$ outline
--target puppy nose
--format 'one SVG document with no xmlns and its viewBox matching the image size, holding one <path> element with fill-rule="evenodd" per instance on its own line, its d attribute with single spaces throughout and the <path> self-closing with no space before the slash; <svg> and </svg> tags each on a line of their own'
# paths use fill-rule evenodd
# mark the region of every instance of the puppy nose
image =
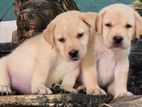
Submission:
<svg viewBox="0 0 142 107">
<path fill-rule="evenodd" d="M 113 39 L 115 43 L 120 44 L 122 43 L 123 39 L 123 37 L 121 36 L 114 36 Z"/>
<path fill-rule="evenodd" d="M 77 50 L 73 50 L 68 53 L 71 58 L 75 58 L 79 56 L 78 55 L 79 51 Z"/>
</svg>

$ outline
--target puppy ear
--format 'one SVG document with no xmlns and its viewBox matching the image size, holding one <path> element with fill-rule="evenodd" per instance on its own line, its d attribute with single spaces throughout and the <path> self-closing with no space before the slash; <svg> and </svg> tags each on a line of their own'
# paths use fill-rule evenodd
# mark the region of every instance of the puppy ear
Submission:
<svg viewBox="0 0 142 107">
<path fill-rule="evenodd" d="M 140 37 L 142 34 L 142 18 L 136 11 L 135 14 L 135 33 L 136 31 L 135 35 L 136 33 L 136 38 L 140 39 Z"/>
<path fill-rule="evenodd" d="M 103 19 L 106 12 L 106 10 L 102 10 L 98 15 L 97 17 L 96 24 L 96 29 L 97 33 L 102 34 L 103 26 Z"/>
<path fill-rule="evenodd" d="M 97 16 L 98 14 L 95 12 L 88 12 L 84 13 L 81 13 L 80 18 L 80 19 L 90 27 L 93 27 L 91 28 L 95 29 L 95 25 Z"/>
<path fill-rule="evenodd" d="M 43 31 L 43 35 L 45 39 L 46 41 L 47 39 L 47 41 L 53 48 L 55 45 L 54 32 L 55 28 L 55 24 L 51 22 L 50 24 L 49 22 L 49 24 L 45 30 Z"/>
</svg>

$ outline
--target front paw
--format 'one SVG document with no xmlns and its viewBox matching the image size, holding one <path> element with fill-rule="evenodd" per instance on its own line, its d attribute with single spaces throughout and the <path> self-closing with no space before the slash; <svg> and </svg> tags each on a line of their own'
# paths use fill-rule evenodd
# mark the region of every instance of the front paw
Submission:
<svg viewBox="0 0 142 107">
<path fill-rule="evenodd" d="M 45 86 L 35 86 L 37 87 L 33 87 L 31 90 L 31 93 L 34 94 L 52 94 L 52 91 L 48 88 Z"/>
<path fill-rule="evenodd" d="M 62 94 L 66 92 L 65 91 L 64 88 L 63 90 L 60 84 L 54 83 L 52 84 L 50 89 L 52 90 L 53 94 L 60 94 L 58 93 Z"/>
<path fill-rule="evenodd" d="M 120 90 L 116 92 L 114 96 L 114 98 L 116 98 L 124 96 L 132 96 L 133 94 L 131 92 L 127 91 L 122 91 Z"/>
<path fill-rule="evenodd" d="M 11 88 L 8 86 L 4 85 L 0 85 L 0 95 L 8 95 L 12 94 Z"/>
<path fill-rule="evenodd" d="M 106 95 L 106 92 L 102 89 L 98 87 L 94 87 L 96 88 L 90 88 L 86 89 L 86 93 L 92 95 Z"/>
<path fill-rule="evenodd" d="M 75 94 L 79 93 L 78 92 L 78 90 L 71 87 L 64 87 L 66 86 L 62 87 L 63 90 L 64 88 L 65 92 Z"/>
</svg>

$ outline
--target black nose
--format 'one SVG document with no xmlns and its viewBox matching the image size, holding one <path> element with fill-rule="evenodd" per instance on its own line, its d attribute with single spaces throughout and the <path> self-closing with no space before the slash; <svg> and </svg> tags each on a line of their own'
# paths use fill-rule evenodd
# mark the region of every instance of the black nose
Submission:
<svg viewBox="0 0 142 107">
<path fill-rule="evenodd" d="M 71 58 L 75 58 L 79 56 L 78 55 L 79 51 L 77 50 L 73 50 L 68 53 Z"/>
<path fill-rule="evenodd" d="M 113 39 L 116 44 L 121 44 L 123 40 L 123 37 L 121 36 L 114 36 L 114 38 Z"/>
</svg>

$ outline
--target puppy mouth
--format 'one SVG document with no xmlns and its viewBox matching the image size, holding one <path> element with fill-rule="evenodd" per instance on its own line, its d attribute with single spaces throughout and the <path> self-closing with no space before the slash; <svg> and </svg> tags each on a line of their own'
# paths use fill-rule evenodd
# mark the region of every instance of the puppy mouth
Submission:
<svg viewBox="0 0 142 107">
<path fill-rule="evenodd" d="M 123 47 L 122 44 L 114 44 L 113 47 L 116 48 L 122 48 Z"/>
<path fill-rule="evenodd" d="M 80 61 L 82 59 L 79 57 L 66 57 L 66 59 L 69 63 L 70 62 Z"/>
<path fill-rule="evenodd" d="M 127 48 L 122 45 L 124 44 L 114 44 L 109 48 L 113 49 L 114 48 L 125 49 Z"/>
<path fill-rule="evenodd" d="M 75 58 L 70 60 L 75 61 L 81 60 L 79 58 Z"/>
<path fill-rule="evenodd" d="M 73 57 L 75 58 L 70 58 L 71 61 L 77 61 L 81 59 L 78 57 Z"/>
</svg>

